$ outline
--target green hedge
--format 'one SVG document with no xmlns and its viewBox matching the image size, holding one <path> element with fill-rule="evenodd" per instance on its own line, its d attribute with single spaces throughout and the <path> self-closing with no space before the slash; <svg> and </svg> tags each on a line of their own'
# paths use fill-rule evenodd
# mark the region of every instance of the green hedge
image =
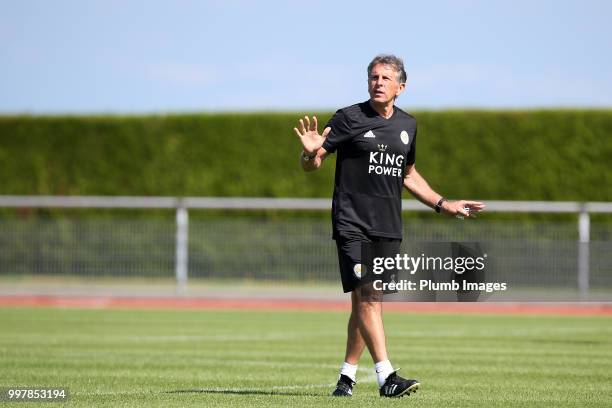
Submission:
<svg viewBox="0 0 612 408">
<path fill-rule="evenodd" d="M 0 117 L 0 194 L 230 196 L 287 197 L 329 197 L 332 191 L 334 163 L 332 158 L 319 173 L 303 173 L 298 163 L 299 143 L 292 130 L 300 114 L 254 113 L 250 114 L 214 114 L 126 117 L 32 117 L 28 116 Z M 461 111 L 415 112 L 419 124 L 417 167 L 435 189 L 450 197 L 517 200 L 565 200 L 612 201 L 612 110 L 544 110 L 540 111 Z M 324 123 L 331 115 L 319 113 L 319 120 Z"/>
</svg>

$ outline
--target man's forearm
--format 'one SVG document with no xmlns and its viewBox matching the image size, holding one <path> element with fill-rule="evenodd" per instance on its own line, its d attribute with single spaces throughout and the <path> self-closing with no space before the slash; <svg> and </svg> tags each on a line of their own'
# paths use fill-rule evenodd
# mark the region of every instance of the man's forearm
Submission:
<svg viewBox="0 0 612 408">
<path fill-rule="evenodd" d="M 435 208 L 435 206 L 442 197 L 441 195 L 433 190 L 422 176 L 414 169 L 404 178 L 404 187 L 406 187 L 414 197 L 424 204 L 431 208 Z"/>
<path fill-rule="evenodd" d="M 425 180 L 416 170 L 413 166 L 408 169 L 404 182 L 404 185 L 411 193 L 417 199 L 437 212 L 443 212 L 450 215 L 458 216 L 459 218 L 468 217 L 473 217 L 473 214 L 483 210 L 485 206 L 483 203 L 477 201 L 459 200 L 449 201 L 445 199 L 431 188 Z"/>
</svg>

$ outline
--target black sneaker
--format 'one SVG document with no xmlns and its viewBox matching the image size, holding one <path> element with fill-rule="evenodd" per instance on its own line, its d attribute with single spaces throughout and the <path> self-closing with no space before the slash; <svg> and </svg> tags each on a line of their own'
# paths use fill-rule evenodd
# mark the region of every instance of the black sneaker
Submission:
<svg viewBox="0 0 612 408">
<path fill-rule="evenodd" d="M 387 378 L 384 384 L 380 389 L 380 396 L 389 397 L 402 397 L 416 391 L 420 387 L 420 383 L 416 380 L 410 379 L 405 379 L 397 375 L 397 373 L 393 371 Z"/>
<path fill-rule="evenodd" d="M 336 386 L 336 388 L 332 394 L 332 396 L 337 397 L 352 397 L 352 389 L 355 383 L 352 379 L 345 375 L 341 374 Z"/>
</svg>

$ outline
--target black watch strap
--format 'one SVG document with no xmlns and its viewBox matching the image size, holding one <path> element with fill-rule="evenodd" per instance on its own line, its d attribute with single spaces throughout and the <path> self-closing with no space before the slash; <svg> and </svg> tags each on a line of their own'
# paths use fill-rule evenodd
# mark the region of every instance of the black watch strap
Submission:
<svg viewBox="0 0 612 408">
<path fill-rule="evenodd" d="M 434 210 L 435 208 L 436 213 L 440 213 L 441 211 L 442 206 L 445 201 L 449 201 L 446 198 L 442 197 L 441 197 L 435 205 Z"/>
<path fill-rule="evenodd" d="M 301 154 L 302 160 L 307 161 L 313 160 L 316 156 L 316 152 L 315 152 L 310 155 L 306 154 L 305 150 L 304 152 L 303 150 Z"/>
</svg>

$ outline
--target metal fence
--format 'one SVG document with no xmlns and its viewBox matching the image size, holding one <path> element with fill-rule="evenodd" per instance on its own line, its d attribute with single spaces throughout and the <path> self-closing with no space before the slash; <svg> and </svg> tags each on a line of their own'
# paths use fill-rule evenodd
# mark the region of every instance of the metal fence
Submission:
<svg viewBox="0 0 612 408">
<path fill-rule="evenodd" d="M 192 198 L 150 197 L 86 197 L 0 196 L 0 208 L 47 208 L 168 209 L 174 211 L 166 216 L 146 217 L 129 217 L 125 215 L 97 217 L 64 216 L 47 218 L 33 217 L 0 217 L 0 275 L 69 275 L 99 277 L 160 277 L 175 278 L 178 292 L 184 291 L 188 278 L 243 279 L 312 282 L 337 281 L 337 258 L 331 238 L 331 224 L 328 217 L 303 217 L 294 215 L 304 210 L 329 211 L 332 203 L 327 199 Z M 536 202 L 487 201 L 487 212 L 518 213 L 564 213 L 577 215 L 575 221 L 537 221 L 520 219 L 488 220 L 486 216 L 473 221 L 461 221 L 448 217 L 431 220 L 409 219 L 412 211 L 432 211 L 416 201 L 406 200 L 404 204 L 404 246 L 414 242 L 475 241 L 486 243 L 495 267 L 493 272 L 511 283 L 521 285 L 551 285 L 578 290 L 585 298 L 590 289 L 612 288 L 612 223 L 591 223 L 592 213 L 612 213 L 612 203 Z M 248 210 L 291 210 L 294 216 L 264 217 L 248 214 Z M 212 217 L 190 217 L 190 213 L 229 209 Z"/>
</svg>

